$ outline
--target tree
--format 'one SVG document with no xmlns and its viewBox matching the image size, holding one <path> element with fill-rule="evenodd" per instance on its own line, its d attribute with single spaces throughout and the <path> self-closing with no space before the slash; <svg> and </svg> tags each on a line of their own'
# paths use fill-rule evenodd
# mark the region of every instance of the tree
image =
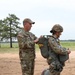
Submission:
<svg viewBox="0 0 75 75">
<path fill-rule="evenodd" d="M 0 20 L 0 46 L 1 48 L 1 44 L 2 34 L 3 29 L 2 24 L 2 20 Z"/>
<path fill-rule="evenodd" d="M 3 29 L 1 25 L 2 31 L 2 36 L 1 34 L 2 39 L 10 39 L 10 48 L 12 48 L 12 37 L 16 37 L 17 35 L 18 30 L 22 27 L 17 26 L 20 24 L 19 20 L 21 20 L 17 17 L 15 17 L 17 16 L 13 14 L 9 14 L 9 16 L 5 18 L 2 22 L 3 27 Z"/>
</svg>

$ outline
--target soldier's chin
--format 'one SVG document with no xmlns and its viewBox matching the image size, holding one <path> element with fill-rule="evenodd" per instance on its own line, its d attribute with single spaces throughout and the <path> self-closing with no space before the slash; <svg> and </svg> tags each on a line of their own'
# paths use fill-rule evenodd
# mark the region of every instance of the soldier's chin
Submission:
<svg viewBox="0 0 75 75">
<path fill-rule="evenodd" d="M 32 30 L 30 29 L 32 28 L 28 29 L 28 31 Z"/>
<path fill-rule="evenodd" d="M 56 37 L 59 38 L 60 38 L 60 36 Z"/>
</svg>

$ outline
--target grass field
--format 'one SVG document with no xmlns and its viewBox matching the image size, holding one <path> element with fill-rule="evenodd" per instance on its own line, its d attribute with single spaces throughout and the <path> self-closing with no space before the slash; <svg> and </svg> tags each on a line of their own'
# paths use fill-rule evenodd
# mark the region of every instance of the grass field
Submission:
<svg viewBox="0 0 75 75">
<path fill-rule="evenodd" d="M 75 42 L 61 42 L 61 44 L 62 46 L 70 49 L 71 50 L 75 50 Z"/>
<path fill-rule="evenodd" d="M 10 44 L 8 43 L 3 43 L 1 44 L 0 53 L 18 53 L 18 49 L 19 51 L 18 47 L 18 43 L 13 43 L 12 46 L 13 44 L 13 48 L 10 48 Z M 68 48 L 73 51 L 74 49 L 75 51 L 75 42 L 61 42 L 61 45 L 64 47 Z M 36 49 L 38 52 L 39 48 L 38 45 L 36 45 Z"/>
</svg>

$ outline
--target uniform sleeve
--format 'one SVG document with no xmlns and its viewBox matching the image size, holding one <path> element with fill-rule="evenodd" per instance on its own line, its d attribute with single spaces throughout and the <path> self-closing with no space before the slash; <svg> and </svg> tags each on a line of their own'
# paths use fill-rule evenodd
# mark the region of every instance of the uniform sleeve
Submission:
<svg viewBox="0 0 75 75">
<path fill-rule="evenodd" d="M 31 35 L 33 36 L 34 40 L 38 38 L 34 35 L 34 34 L 30 32 Z"/>
<path fill-rule="evenodd" d="M 32 39 L 31 41 L 30 38 L 26 37 L 25 38 L 22 34 L 18 34 L 17 39 L 18 39 L 19 47 L 20 48 L 24 49 L 29 48 L 33 48 L 34 43 Z"/>
<path fill-rule="evenodd" d="M 67 49 L 58 44 L 55 39 L 51 37 L 50 39 L 49 37 L 49 45 L 52 51 L 53 50 L 55 53 L 65 55 L 67 54 Z"/>
<path fill-rule="evenodd" d="M 34 40 L 37 39 L 37 38 L 34 34 Z"/>
</svg>

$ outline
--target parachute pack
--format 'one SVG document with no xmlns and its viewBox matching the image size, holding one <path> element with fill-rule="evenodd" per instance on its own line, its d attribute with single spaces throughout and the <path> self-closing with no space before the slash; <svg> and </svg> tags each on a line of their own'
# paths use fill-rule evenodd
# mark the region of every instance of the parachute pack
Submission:
<svg viewBox="0 0 75 75">
<path fill-rule="evenodd" d="M 43 37 L 39 39 L 38 43 L 40 50 L 41 54 L 44 58 L 48 58 L 49 56 L 49 52 L 48 49 L 49 51 L 48 47 L 49 49 L 48 44 L 48 40 L 50 36 L 51 35 L 43 35 Z"/>
</svg>

